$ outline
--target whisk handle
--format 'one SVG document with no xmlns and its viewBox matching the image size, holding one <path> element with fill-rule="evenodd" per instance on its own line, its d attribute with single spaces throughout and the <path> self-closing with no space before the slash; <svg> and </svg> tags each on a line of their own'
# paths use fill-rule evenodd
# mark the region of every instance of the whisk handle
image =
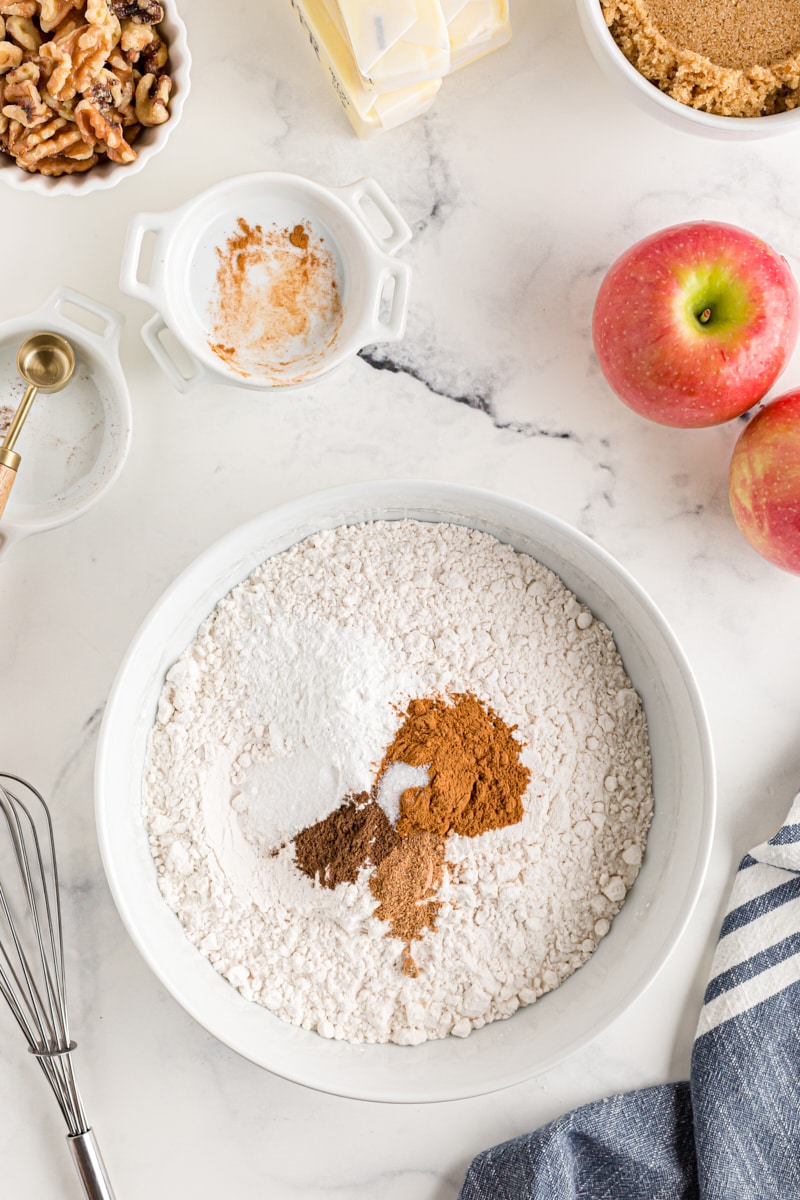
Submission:
<svg viewBox="0 0 800 1200">
<path fill-rule="evenodd" d="M 90 1128 L 84 1133 L 68 1136 L 67 1141 L 87 1200 L 114 1200 L 114 1194 L 93 1132 Z"/>
</svg>

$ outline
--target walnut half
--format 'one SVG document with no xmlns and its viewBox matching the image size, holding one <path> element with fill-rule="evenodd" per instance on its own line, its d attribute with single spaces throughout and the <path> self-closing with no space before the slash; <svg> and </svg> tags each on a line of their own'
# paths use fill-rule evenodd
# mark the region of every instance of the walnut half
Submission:
<svg viewBox="0 0 800 1200">
<path fill-rule="evenodd" d="M 162 124 L 168 119 L 169 114 L 167 106 L 172 85 L 170 77 L 164 74 L 157 77 L 153 74 L 146 74 L 138 81 L 135 94 L 135 108 L 137 120 L 141 125 L 150 127 Z"/>
<path fill-rule="evenodd" d="M 27 128 L 40 125 L 49 120 L 51 115 L 49 107 L 43 103 L 37 85 L 39 81 L 40 70 L 33 62 L 28 62 L 8 73 L 5 81 L 3 114 L 11 120 L 15 120 Z"/>
<path fill-rule="evenodd" d="M 42 35 L 35 25 L 31 18 L 15 16 L 8 16 L 6 23 L 7 36 L 15 42 L 25 51 L 36 54 L 42 41 Z"/>
<path fill-rule="evenodd" d="M 155 0 L 110 0 L 110 4 L 116 16 L 121 20 L 129 20 L 141 24 L 156 24 L 163 20 L 164 14 L 163 6 Z"/>
<path fill-rule="evenodd" d="M 81 99 L 75 107 L 74 114 L 76 123 L 85 143 L 93 147 L 99 142 L 111 160 L 120 163 L 128 163 L 135 160 L 136 154 L 124 138 L 119 113 L 114 107 L 110 88 L 106 85 L 96 85 L 91 95 Z"/>
<path fill-rule="evenodd" d="M 7 41 L 2 41 L 0 44 L 0 76 L 22 64 L 23 52 L 19 46 Z"/>
<path fill-rule="evenodd" d="M 17 2 L 3 2 L 0 0 L 0 13 L 4 16 L 17 16 L 30 18 L 35 15 L 37 7 L 35 0 L 17 0 Z"/>
<path fill-rule="evenodd" d="M 44 176 L 58 176 L 85 172 L 95 165 L 99 161 L 96 153 L 80 160 L 62 154 L 54 157 L 41 159 L 32 167 L 25 167 L 26 170 L 35 171 Z"/>
</svg>

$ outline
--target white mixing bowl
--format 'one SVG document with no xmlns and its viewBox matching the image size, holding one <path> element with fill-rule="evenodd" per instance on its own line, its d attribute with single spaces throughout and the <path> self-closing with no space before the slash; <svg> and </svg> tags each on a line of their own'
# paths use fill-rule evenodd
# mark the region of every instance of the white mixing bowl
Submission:
<svg viewBox="0 0 800 1200">
<path fill-rule="evenodd" d="M 152 611 L 131 645 L 114 684 L 101 730 L 96 772 L 96 807 L 101 853 L 118 910 L 140 952 L 170 992 L 206 1029 L 253 1062 L 300 1083 L 333 1093 L 371 1100 L 402 1102 L 438 1101 L 476 1095 L 508 1086 L 548 1069 L 598 1035 L 637 998 L 663 965 L 690 917 L 704 876 L 712 837 L 715 800 L 713 756 L 706 718 L 689 666 L 663 618 L 631 577 L 597 545 L 565 524 L 518 501 L 466 487 L 424 482 L 386 482 L 351 486 L 312 495 L 257 517 L 209 549 L 175 581 Z M 160 894 L 141 814 L 141 779 L 146 746 L 164 676 L 219 599 L 264 560 L 317 531 L 366 520 L 405 518 L 452 522 L 488 532 L 551 567 L 613 632 L 629 675 L 642 696 L 648 720 L 654 773 L 655 813 L 641 872 L 610 932 L 591 959 L 557 989 L 505 1021 L 494 1022 L 463 1040 L 451 1037 L 417 1046 L 355 1045 L 327 1039 L 284 1022 L 263 1007 L 246 1001 L 187 939 L 178 920 Z"/>
</svg>

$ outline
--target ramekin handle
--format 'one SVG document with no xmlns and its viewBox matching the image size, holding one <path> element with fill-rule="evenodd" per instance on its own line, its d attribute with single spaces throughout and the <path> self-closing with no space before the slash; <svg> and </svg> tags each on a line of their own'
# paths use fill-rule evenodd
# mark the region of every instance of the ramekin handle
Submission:
<svg viewBox="0 0 800 1200">
<path fill-rule="evenodd" d="M 411 229 L 396 207 L 375 180 L 368 176 L 351 185 L 335 189 L 354 211 L 375 242 L 386 254 L 393 255 L 412 238 Z M 375 230 L 369 211 L 369 202 L 373 205 L 388 224 L 389 232 L 383 236 Z"/>
<path fill-rule="evenodd" d="M 122 254 L 119 285 L 121 290 L 126 294 L 145 301 L 156 308 L 155 293 L 150 279 L 146 282 L 139 279 L 138 274 L 140 266 L 143 242 L 146 234 L 151 232 L 157 235 L 163 230 L 165 223 L 165 214 L 149 213 L 141 213 L 133 216 L 127 229 Z M 152 265 L 150 274 L 152 279 Z"/>
<path fill-rule="evenodd" d="M 50 298 L 49 305 L 62 320 L 75 326 L 83 335 L 96 336 L 109 343 L 115 348 L 118 346 L 124 322 L 123 317 L 118 312 L 105 306 L 85 295 L 66 287 L 59 287 Z M 69 306 L 82 310 L 97 318 L 102 324 L 97 331 L 70 317 Z"/>
<path fill-rule="evenodd" d="M 411 278 L 411 269 L 406 263 L 388 262 L 380 276 L 375 299 L 372 327 L 372 339 L 376 341 L 396 341 L 403 337 L 405 330 L 408 306 L 408 300 Z M 394 284 L 388 312 L 384 318 L 381 313 L 385 291 L 388 283 L 393 280 Z"/>
<path fill-rule="evenodd" d="M 153 357 L 176 389 L 185 394 L 203 381 L 212 378 L 203 366 L 187 354 L 193 365 L 194 369 L 190 375 L 185 375 L 161 339 L 161 334 L 169 329 L 160 314 L 156 313 L 142 328 L 141 336 Z"/>
</svg>

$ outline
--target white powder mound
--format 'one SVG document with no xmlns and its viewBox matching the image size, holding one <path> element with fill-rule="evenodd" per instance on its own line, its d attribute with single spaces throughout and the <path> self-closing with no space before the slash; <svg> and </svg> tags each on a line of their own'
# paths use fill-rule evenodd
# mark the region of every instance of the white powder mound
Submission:
<svg viewBox="0 0 800 1200">
<path fill-rule="evenodd" d="M 452 1033 L 459 1036 L 510 1014 L 560 984 L 588 959 L 607 932 L 640 868 L 653 806 L 646 722 L 609 632 L 548 569 L 491 537 L 459 526 L 403 521 L 348 526 L 316 535 L 268 561 L 223 599 L 166 678 L 148 748 L 142 804 L 162 892 L 192 941 L 242 994 L 295 1024 L 347 1041 L 413 1044 Z M 402 973 L 402 943 L 377 919 L 366 868 L 355 883 L 324 889 L 296 867 L 292 837 L 332 812 L 348 794 L 368 791 L 409 699 L 449 693 L 472 692 L 513 726 L 531 776 L 521 823 L 472 838 L 449 836 L 437 924 L 411 947 L 420 974 L 414 979 Z M 378 801 L 394 821 L 402 788 L 425 783 L 425 769 L 402 766 L 384 779 Z"/>
</svg>

